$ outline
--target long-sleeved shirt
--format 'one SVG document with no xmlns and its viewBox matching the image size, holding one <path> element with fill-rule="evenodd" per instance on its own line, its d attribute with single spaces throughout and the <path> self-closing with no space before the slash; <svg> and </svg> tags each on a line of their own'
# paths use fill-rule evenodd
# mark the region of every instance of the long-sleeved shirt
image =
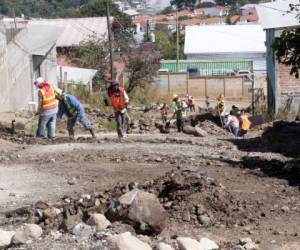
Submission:
<svg viewBox="0 0 300 250">
<path fill-rule="evenodd" d="M 57 117 L 58 120 L 61 120 L 64 114 L 69 118 L 74 117 L 74 112 L 71 110 L 69 109 L 72 109 L 77 113 L 75 114 L 79 114 L 79 116 L 83 116 L 85 111 L 80 102 L 75 96 L 67 94 L 63 99 L 59 101 Z"/>
</svg>

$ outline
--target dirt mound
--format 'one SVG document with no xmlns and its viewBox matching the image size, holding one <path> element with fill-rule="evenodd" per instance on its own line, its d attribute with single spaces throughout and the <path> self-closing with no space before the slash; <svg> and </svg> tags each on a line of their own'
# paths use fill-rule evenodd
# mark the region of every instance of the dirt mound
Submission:
<svg viewBox="0 0 300 250">
<path fill-rule="evenodd" d="M 283 121 L 276 121 L 278 122 L 274 122 L 273 126 L 266 129 L 262 136 L 262 140 L 264 144 L 272 146 L 272 149 L 277 152 L 282 153 L 293 156 L 299 156 L 300 154 L 300 122 L 298 121 L 291 122 Z"/>
<path fill-rule="evenodd" d="M 198 126 L 209 134 L 212 135 L 216 135 L 218 136 L 223 135 L 227 135 L 230 133 L 225 129 L 223 129 L 223 128 L 219 126 L 215 123 L 209 120 L 205 120 L 207 121 L 200 122 L 198 125 Z"/>
</svg>

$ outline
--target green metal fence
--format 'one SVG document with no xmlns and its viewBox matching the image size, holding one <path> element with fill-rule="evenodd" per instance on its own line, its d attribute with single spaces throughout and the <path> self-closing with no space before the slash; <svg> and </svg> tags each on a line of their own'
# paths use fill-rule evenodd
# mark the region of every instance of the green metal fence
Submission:
<svg viewBox="0 0 300 250">
<path fill-rule="evenodd" d="M 178 71 L 181 72 L 187 72 L 187 68 L 197 68 L 198 72 L 197 73 L 201 76 L 224 75 L 232 75 L 241 70 L 246 70 L 253 71 L 253 63 L 251 60 L 221 61 L 214 61 L 194 60 L 179 60 Z M 176 72 L 176 60 L 160 60 L 160 69 L 164 70 L 168 70 L 170 72 Z"/>
</svg>

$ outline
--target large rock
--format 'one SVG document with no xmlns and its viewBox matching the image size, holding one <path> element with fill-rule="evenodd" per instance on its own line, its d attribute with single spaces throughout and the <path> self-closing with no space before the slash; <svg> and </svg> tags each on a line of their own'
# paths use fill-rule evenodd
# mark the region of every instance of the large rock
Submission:
<svg viewBox="0 0 300 250">
<path fill-rule="evenodd" d="M 174 250 L 171 246 L 165 243 L 161 242 L 160 242 L 157 247 L 158 250 Z"/>
<path fill-rule="evenodd" d="M 101 214 L 95 213 L 94 215 L 93 213 L 87 222 L 88 225 L 95 226 L 98 231 L 104 230 L 111 225 L 110 221 L 106 219 L 106 217 L 105 216 Z"/>
<path fill-rule="evenodd" d="M 13 238 L 13 243 L 16 244 L 25 244 L 32 241 L 37 239 L 42 235 L 43 231 L 41 227 L 35 224 L 24 224 L 24 225 L 17 229 L 17 230 Z"/>
<path fill-rule="evenodd" d="M 213 241 L 207 238 L 201 238 L 200 241 L 201 248 L 199 249 L 204 250 L 218 250 L 219 248 L 219 246 Z"/>
<path fill-rule="evenodd" d="M 147 243 L 143 242 L 135 237 L 130 234 L 132 233 L 127 232 L 125 233 L 124 233 L 117 235 L 110 236 L 108 239 L 109 247 L 110 250 L 152 250 L 152 249 Z"/>
<path fill-rule="evenodd" d="M 184 125 L 183 131 L 184 133 L 192 135 L 199 137 L 203 137 L 207 136 L 207 132 L 202 129 L 199 127 L 194 127 L 187 125 L 185 127 Z"/>
<path fill-rule="evenodd" d="M 178 245 L 180 250 L 204 250 L 201 248 L 201 244 L 196 240 L 191 238 L 185 237 L 178 237 L 177 239 Z"/>
<path fill-rule="evenodd" d="M 2 249 L 7 248 L 10 244 L 11 246 L 12 239 L 15 233 L 14 231 L 5 231 L 0 229 L 0 249 Z"/>
<path fill-rule="evenodd" d="M 94 234 L 96 231 L 95 227 L 89 226 L 91 225 L 86 225 L 86 224 L 82 222 L 80 223 L 73 228 L 72 233 L 74 235 L 80 237 L 88 237 Z"/>
<path fill-rule="evenodd" d="M 129 221 L 136 229 L 146 233 L 159 233 L 165 228 L 167 221 L 167 214 L 166 212 L 159 202 L 158 198 L 153 194 L 148 193 L 137 189 L 133 189 L 133 190 L 125 194 L 119 198 L 120 208 L 116 209 L 123 219 Z"/>
</svg>

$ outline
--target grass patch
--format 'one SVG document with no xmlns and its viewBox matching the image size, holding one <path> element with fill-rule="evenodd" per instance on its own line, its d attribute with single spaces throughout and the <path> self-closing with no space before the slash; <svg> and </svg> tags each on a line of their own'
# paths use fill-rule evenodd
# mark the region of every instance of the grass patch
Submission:
<svg viewBox="0 0 300 250">
<path fill-rule="evenodd" d="M 102 126 L 104 130 L 105 129 L 107 131 L 116 131 L 117 126 L 115 121 L 106 121 L 108 122 L 104 122 Z"/>
</svg>

